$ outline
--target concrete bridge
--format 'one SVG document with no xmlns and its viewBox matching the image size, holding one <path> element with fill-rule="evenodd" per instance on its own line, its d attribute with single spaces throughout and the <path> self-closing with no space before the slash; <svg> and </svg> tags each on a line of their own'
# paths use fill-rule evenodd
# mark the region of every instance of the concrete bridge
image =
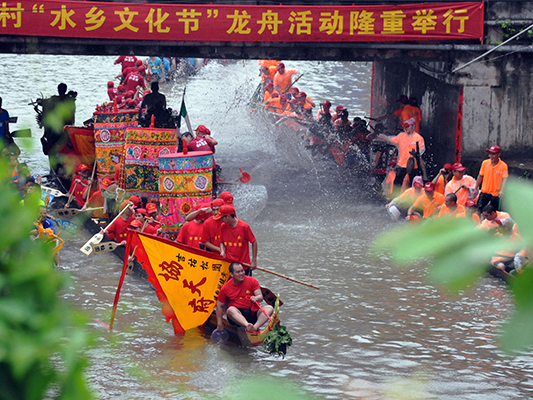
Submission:
<svg viewBox="0 0 533 400">
<path fill-rule="evenodd" d="M 533 86 L 533 41 L 527 32 L 488 55 L 483 55 L 533 23 L 533 1 L 497 1 L 485 3 L 484 18 L 484 31 L 481 39 L 420 41 L 305 42 L 282 42 L 264 41 L 248 42 L 167 40 L 107 39 L 65 37 L 24 36 L 4 34 L 0 36 L 0 53 L 35 54 L 112 55 L 123 54 L 156 54 L 164 56 L 211 58 L 356 61 L 374 61 L 372 111 L 374 116 L 384 115 L 395 108 L 395 101 L 400 93 L 417 97 L 423 112 L 421 132 L 429 144 L 429 152 L 434 153 L 434 168 L 446 162 L 462 161 L 477 171 L 477 165 L 484 156 L 486 147 L 496 144 L 502 147 L 504 160 L 514 159 L 516 165 L 528 158 L 533 146 L 533 102 L 530 91 Z M 214 2 L 214 6 L 229 5 L 259 5 L 274 6 L 272 1 L 240 1 Z M 384 2 L 356 2 L 355 6 L 412 4 L 422 2 L 394 1 Z M 321 5 L 320 1 L 283 1 L 284 6 Z M 337 1 L 334 5 L 353 5 L 354 1 Z M 191 4 L 191 1 L 174 1 L 170 4 Z M 213 2 L 194 2 L 195 7 Z M 425 1 L 425 8 L 433 3 Z M 479 60 L 469 64 L 472 60 L 481 56 Z"/>
</svg>

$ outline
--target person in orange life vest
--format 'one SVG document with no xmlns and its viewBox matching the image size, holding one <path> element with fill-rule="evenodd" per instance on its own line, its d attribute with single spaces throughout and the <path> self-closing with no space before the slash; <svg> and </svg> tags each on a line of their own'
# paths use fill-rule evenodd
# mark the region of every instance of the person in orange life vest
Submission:
<svg viewBox="0 0 533 400">
<path fill-rule="evenodd" d="M 277 68 L 274 66 L 261 66 L 259 76 L 261 77 L 261 81 L 263 84 L 266 83 L 272 82 L 273 84 L 274 77 L 277 72 Z"/>
<path fill-rule="evenodd" d="M 277 72 L 274 77 L 274 88 L 279 94 L 284 94 L 291 85 L 292 83 L 292 77 L 297 74 L 298 71 L 296 69 L 292 69 L 286 70 L 284 63 L 281 62 L 276 65 Z"/>
<path fill-rule="evenodd" d="M 268 111 L 272 112 L 281 113 L 282 112 L 280 102 L 280 95 L 276 92 L 274 91 L 270 97 L 270 98 L 266 100 L 265 105 L 265 109 Z"/>
<path fill-rule="evenodd" d="M 493 205 L 489 204 L 483 208 L 482 213 L 483 220 L 478 228 L 490 231 L 494 230 L 498 234 L 502 234 L 508 232 L 512 229 L 514 222 L 511 217 L 507 212 L 498 211 Z"/>
<path fill-rule="evenodd" d="M 93 211 L 93 218 L 107 219 L 108 215 L 106 209 L 105 211 L 105 200 L 101 192 L 104 191 L 113 183 L 109 178 L 103 178 L 100 184 L 99 190 L 95 191 L 84 205 L 80 211 L 84 211 L 88 208 L 95 208 L 104 207 L 104 208 L 97 210 Z"/>
<path fill-rule="evenodd" d="M 453 167 L 451 163 L 445 163 L 443 167 L 439 171 L 439 172 L 432 181 L 435 185 L 435 191 L 444 195 L 445 193 L 445 188 L 448 183 L 452 179 L 453 175 L 452 173 Z"/>
<path fill-rule="evenodd" d="M 220 246 L 220 253 L 222 257 L 250 265 L 248 269 L 245 265 L 246 274 L 251 276 L 253 270 L 257 268 L 257 258 L 258 246 L 257 241 L 249 225 L 243 221 L 236 218 L 236 213 L 234 207 L 229 205 L 221 206 L 218 214 L 212 218 L 222 220 L 222 224 L 220 232 L 221 241 Z M 250 261 L 249 245 L 252 244 L 252 257 Z"/>
<path fill-rule="evenodd" d="M 404 178 L 407 173 L 407 168 L 410 157 L 413 163 L 416 167 L 412 168 L 409 174 L 411 180 L 419 173 L 419 167 L 415 162 L 415 153 L 418 146 L 421 157 L 425 151 L 425 146 L 423 137 L 415 131 L 415 127 L 416 123 L 414 119 L 409 119 L 403 124 L 404 132 L 402 132 L 396 136 L 391 138 L 383 134 L 378 134 L 377 138 L 390 144 L 398 148 L 398 159 L 396 169 L 396 176 L 394 184 L 398 186 L 402 186 Z"/>
<path fill-rule="evenodd" d="M 298 103 L 305 109 L 310 109 L 316 106 L 315 105 L 315 104 L 305 92 L 301 91 L 294 97 L 298 100 Z"/>
<path fill-rule="evenodd" d="M 508 176 L 508 165 L 500 159 L 501 149 L 499 146 L 492 146 L 485 151 L 489 154 L 489 159 L 483 161 L 477 179 L 473 198 L 476 198 L 479 192 L 479 198 L 477 204 L 478 212 L 482 212 L 485 205 L 490 204 L 497 210 L 499 209 L 500 198 L 503 192 L 503 187 Z"/>
<path fill-rule="evenodd" d="M 422 117 L 421 111 L 418 105 L 417 99 L 414 97 L 409 97 L 408 104 L 404 106 L 401 115 L 401 120 L 406 121 L 412 118 L 415 120 L 416 124 L 415 131 L 420 134 L 420 124 Z"/>
<path fill-rule="evenodd" d="M 81 164 L 76 167 L 77 174 L 74 177 L 71 186 L 69 190 L 69 194 L 74 194 L 74 199 L 77 204 L 80 208 L 84 206 L 87 197 L 84 197 L 86 188 L 89 188 L 89 183 L 90 167 L 85 164 Z M 67 202 L 65 208 L 69 208 L 67 207 L 70 206 L 70 202 Z"/>
<path fill-rule="evenodd" d="M 272 82 L 268 82 L 265 86 L 265 89 L 263 101 L 266 102 L 269 100 L 274 92 L 276 93 L 278 93 L 274 91 L 274 87 Z"/>
<path fill-rule="evenodd" d="M 107 230 L 107 235 L 109 239 L 114 241 L 122 245 L 126 244 L 128 229 L 132 221 L 135 220 L 133 204 L 126 200 L 121 203 L 120 210 L 126 209 L 113 223 Z"/>
<path fill-rule="evenodd" d="M 211 213 L 205 212 L 200 212 L 194 220 L 186 222 L 181 228 L 178 234 L 176 241 L 184 244 L 190 247 L 204 249 L 202 237 L 204 221 L 209 217 Z M 204 204 L 200 204 L 196 206 L 197 211 L 204 208 Z"/>
<path fill-rule="evenodd" d="M 114 83 L 113 81 L 109 81 L 108 84 L 108 88 L 107 93 L 110 101 L 113 101 L 115 97 L 116 97 L 119 89 L 114 87 Z"/>
<path fill-rule="evenodd" d="M 452 168 L 453 172 L 453 178 L 446 186 L 445 191 L 445 195 L 452 193 L 455 193 L 457 196 L 457 203 L 464 206 L 468 200 L 474 200 L 473 193 L 475 188 L 476 180 L 472 177 L 465 174 L 466 168 L 460 163 L 455 163 Z"/>
<path fill-rule="evenodd" d="M 220 207 L 224 205 L 224 200 L 220 199 L 214 199 L 211 205 L 212 214 L 204 223 L 202 236 L 206 250 L 215 252 L 220 253 L 220 232 L 222 223 L 222 219 L 213 219 L 219 213 Z"/>
<path fill-rule="evenodd" d="M 416 176 L 413 180 L 412 187 L 408 188 L 402 193 L 398 196 L 394 198 L 385 206 L 391 216 L 393 220 L 397 220 L 400 216 L 404 217 L 407 215 L 407 211 L 414 203 L 419 196 L 422 195 L 422 189 L 424 186 L 423 178 L 420 176 Z"/>
<path fill-rule="evenodd" d="M 152 203 L 147 203 L 146 206 L 146 210 L 148 217 L 149 225 L 152 229 L 156 231 L 156 234 L 160 234 L 161 225 L 158 220 L 158 213 L 156 204 Z"/>
<path fill-rule="evenodd" d="M 477 209 L 475 201 L 471 200 L 467 200 L 465 204 L 465 206 L 467 217 L 471 218 L 471 219 L 477 227 L 481 223 L 479 214 L 477 213 Z"/>
<path fill-rule="evenodd" d="M 321 115 L 325 113 L 332 114 L 331 107 L 331 102 L 328 100 L 327 100 L 319 105 L 322 107 L 317 111 L 316 118 L 314 119 L 319 120 Z"/>
<path fill-rule="evenodd" d="M 446 195 L 444 204 L 440 208 L 438 214 L 435 216 L 438 217 L 449 216 L 457 218 L 466 218 L 466 211 L 464 206 L 457 203 L 457 196 L 451 192 L 450 194 Z"/>
<path fill-rule="evenodd" d="M 422 211 L 422 218 L 426 219 L 431 217 L 438 211 L 438 207 L 443 204 L 445 200 L 443 195 L 439 193 L 435 193 L 435 185 L 431 182 L 427 182 L 424 186 L 424 193 L 419 196 L 415 201 L 413 205 L 408 210 L 406 219 L 409 220 L 416 210 Z"/>
<path fill-rule="evenodd" d="M 274 311 L 272 306 L 266 305 L 261 309 L 258 304 L 263 300 L 261 288 L 257 280 L 250 276 L 246 276 L 243 266 L 239 263 L 233 262 L 229 267 L 229 271 L 231 278 L 221 287 L 218 297 L 216 306 L 217 330 L 221 332 L 224 330 L 223 318 L 226 313 L 228 322 L 234 325 L 245 327 L 248 332 L 255 332 L 259 330 L 261 326 L 265 324 Z"/>
</svg>

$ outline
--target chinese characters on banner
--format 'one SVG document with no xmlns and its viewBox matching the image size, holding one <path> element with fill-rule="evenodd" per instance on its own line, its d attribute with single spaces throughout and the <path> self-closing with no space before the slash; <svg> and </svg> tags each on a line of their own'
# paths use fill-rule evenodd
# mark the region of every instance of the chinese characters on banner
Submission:
<svg viewBox="0 0 533 400">
<path fill-rule="evenodd" d="M 172 310 L 166 309 L 163 305 L 163 312 L 168 320 L 176 318 L 173 324 L 176 331 L 176 321 L 183 331 L 202 325 L 207 320 L 214 309 L 220 288 L 229 278 L 229 262 L 212 253 L 190 248 L 178 243 L 157 237 L 130 231 L 128 238 L 130 248 L 136 247 L 135 256 L 149 275 L 149 280 L 155 288 L 159 298 L 164 304 L 168 304 Z"/>
<path fill-rule="evenodd" d="M 429 3 L 394 5 L 335 6 L 260 6 L 151 4 L 98 2 L 40 1 L 14 0 L 0 3 L 0 33 L 5 35 L 50 36 L 77 38 L 121 39 L 136 40 L 225 42 L 348 42 L 483 39 L 484 7 L 483 2 Z"/>
</svg>

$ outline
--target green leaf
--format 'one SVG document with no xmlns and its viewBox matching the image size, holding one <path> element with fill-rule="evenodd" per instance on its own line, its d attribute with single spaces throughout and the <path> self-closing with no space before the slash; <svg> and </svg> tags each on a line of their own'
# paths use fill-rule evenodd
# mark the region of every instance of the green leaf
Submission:
<svg viewBox="0 0 533 400">
<path fill-rule="evenodd" d="M 503 202 L 506 210 L 508 210 L 511 217 L 516 222 L 519 229 L 521 237 L 528 242 L 533 242 L 533 214 L 529 205 L 533 204 L 533 185 L 525 181 L 512 178 L 509 178 L 505 186 L 505 194 L 503 197 Z"/>
</svg>

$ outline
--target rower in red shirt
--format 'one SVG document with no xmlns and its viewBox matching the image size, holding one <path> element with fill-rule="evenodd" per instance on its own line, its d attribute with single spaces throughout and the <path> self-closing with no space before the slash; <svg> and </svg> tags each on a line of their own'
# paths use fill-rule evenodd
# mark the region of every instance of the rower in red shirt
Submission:
<svg viewBox="0 0 533 400">
<path fill-rule="evenodd" d="M 69 190 L 69 194 L 73 194 L 74 199 L 80 208 L 84 206 L 86 201 L 86 197 L 84 197 L 85 192 L 89 184 L 90 167 L 85 164 L 80 164 L 76 169 L 77 173 L 74 177 L 71 186 Z M 70 205 L 71 201 L 70 198 L 65 207 L 67 209 Z"/>
<path fill-rule="evenodd" d="M 102 191 L 105 191 L 112 183 L 111 179 L 107 178 L 103 178 L 100 184 L 99 190 L 93 193 L 89 199 L 82 208 L 82 212 L 83 211 L 88 208 L 97 208 L 105 206 L 105 199 L 102 194 Z M 93 211 L 93 218 L 107 219 L 108 216 L 107 211 L 105 208 Z"/>
<path fill-rule="evenodd" d="M 184 244 L 190 247 L 197 248 L 203 248 L 204 239 L 202 241 L 202 237 L 204 226 L 204 222 L 210 215 L 210 213 L 203 211 L 198 214 L 194 220 L 186 222 L 182 227 L 179 232 L 176 241 Z M 204 208 L 204 204 L 200 204 L 196 206 L 197 210 Z"/>
<path fill-rule="evenodd" d="M 128 228 L 133 220 L 135 220 L 133 204 L 126 200 L 122 202 L 120 209 L 121 211 L 126 209 L 115 221 L 108 229 L 107 232 L 109 239 L 114 241 L 120 244 L 125 245 L 127 240 Z"/>
<path fill-rule="evenodd" d="M 247 275 L 251 276 L 253 270 L 257 268 L 257 256 L 258 246 L 257 241 L 249 225 L 243 221 L 236 218 L 236 213 L 234 207 L 229 205 L 225 205 L 220 207 L 219 213 L 213 218 L 222 220 L 221 233 L 220 253 L 222 257 L 241 263 L 244 267 Z M 250 261 L 250 243 L 252 246 L 252 257 Z M 248 268 L 245 264 L 250 265 Z"/>
</svg>

